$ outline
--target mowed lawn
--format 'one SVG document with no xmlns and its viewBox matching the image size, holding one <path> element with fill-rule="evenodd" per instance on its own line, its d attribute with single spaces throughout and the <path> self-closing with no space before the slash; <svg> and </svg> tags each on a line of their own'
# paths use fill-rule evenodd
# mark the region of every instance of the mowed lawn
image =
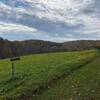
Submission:
<svg viewBox="0 0 100 100">
<path fill-rule="evenodd" d="M 21 57 L 21 60 L 16 62 L 15 63 L 15 79 L 16 80 L 12 81 L 11 76 L 11 63 L 9 59 L 4 60 L 0 60 L 0 100 L 7 98 L 11 100 L 11 99 L 15 100 L 13 99 L 21 100 L 18 98 L 24 98 L 25 97 L 30 98 L 27 96 L 31 96 L 37 93 L 47 86 L 47 84 L 48 84 L 54 80 L 59 80 L 59 78 L 66 75 L 67 76 L 75 70 L 76 70 L 96 58 L 99 54 L 97 50 L 87 50 L 87 51 L 69 52 L 57 53 L 39 54 L 32 55 L 26 56 Z M 71 77 L 69 81 L 68 79 L 66 84 L 68 88 L 70 88 L 71 87 L 67 85 L 70 84 Z M 67 91 L 69 94 L 68 98 L 70 97 L 72 93 L 70 89 L 69 89 L 70 91 L 69 92 Z M 58 95 L 58 99 L 52 99 L 55 100 L 62 100 L 64 99 L 59 99 L 59 97 Z M 46 98 L 45 100 L 49 100 L 47 97 L 49 98 L 49 94 Z M 79 78 L 81 79 L 84 77 L 80 75 Z M 60 90 L 56 93 L 62 93 Z M 55 95 L 54 93 L 54 98 L 59 94 Z M 74 74 L 73 77 L 75 77 Z M 62 82 L 63 84 L 65 83 L 63 82 Z M 34 97 L 33 100 L 35 100 Z M 91 73 L 86 73 L 89 74 Z M 45 93 L 44 96 L 45 98 Z M 52 100 L 51 98 L 49 99 Z M 85 85 L 87 86 L 87 84 Z M 85 88 L 87 89 L 87 87 Z M 40 98 L 39 100 L 41 100 Z M 64 100 L 66 100 L 65 98 Z M 84 71 L 83 72 L 84 74 Z M 73 86 L 74 88 L 74 85 Z"/>
<path fill-rule="evenodd" d="M 58 81 L 52 86 L 50 88 L 39 95 L 37 96 L 33 96 L 33 99 L 31 100 L 100 100 L 100 57 L 96 59 L 92 62 L 82 67 L 77 70 L 76 70 L 71 74 L 68 76 L 66 76 Z"/>
</svg>

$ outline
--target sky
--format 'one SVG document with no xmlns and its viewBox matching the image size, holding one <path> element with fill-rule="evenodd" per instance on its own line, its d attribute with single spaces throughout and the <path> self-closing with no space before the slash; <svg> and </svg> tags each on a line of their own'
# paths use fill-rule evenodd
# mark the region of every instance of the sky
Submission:
<svg viewBox="0 0 100 100">
<path fill-rule="evenodd" d="M 62 42 L 74 40 L 100 40 L 100 0 L 0 0 L 0 37 L 11 40 L 22 40 L 35 39 L 51 41 L 58 42 Z"/>
</svg>

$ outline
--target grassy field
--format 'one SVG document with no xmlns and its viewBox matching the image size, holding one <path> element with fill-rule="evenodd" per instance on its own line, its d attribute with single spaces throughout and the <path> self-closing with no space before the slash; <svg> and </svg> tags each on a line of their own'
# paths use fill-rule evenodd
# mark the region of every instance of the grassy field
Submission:
<svg viewBox="0 0 100 100">
<path fill-rule="evenodd" d="M 71 75 L 67 76 L 64 77 L 51 86 L 50 88 L 42 93 L 38 96 L 34 96 L 33 99 L 34 100 L 100 100 L 100 57 L 96 59 L 92 62 L 88 64 L 73 72 Z"/>
<path fill-rule="evenodd" d="M 82 76 L 79 74 L 77 74 L 81 72 L 79 71 L 74 75 L 74 71 L 75 71 L 81 67 L 84 67 L 82 66 L 88 67 L 88 66 L 84 66 L 94 60 L 99 54 L 97 50 L 87 50 L 89 51 L 71 52 L 58 53 L 40 54 L 32 55 L 21 57 L 21 61 L 15 62 L 15 79 L 16 80 L 12 81 L 11 76 L 11 63 L 9 60 L 9 59 L 4 60 L 0 60 L 0 100 L 7 98 L 11 100 L 11 99 L 15 100 L 13 99 L 21 100 L 18 98 L 22 98 L 25 100 L 25 98 L 23 97 L 30 98 L 30 96 L 33 96 L 33 100 L 37 100 L 35 99 L 42 100 L 52 100 L 53 97 L 53 99 L 54 100 L 67 100 L 65 99 L 60 99 L 58 95 L 61 93 L 63 94 L 63 91 L 65 92 L 67 94 L 62 98 L 66 98 L 68 94 L 68 98 L 71 98 L 70 96 L 71 96 L 73 90 L 70 90 L 70 85 L 72 84 L 71 81 L 72 81 L 71 78 L 72 77 L 73 78 L 73 80 L 75 76 L 80 79 L 81 82 L 84 75 Z M 55 90 L 51 90 L 45 93 L 44 91 L 44 93 L 37 97 L 35 97 L 36 95 L 41 93 L 41 91 L 45 90 L 46 92 L 47 86 L 49 89 L 48 85 L 52 83 L 52 84 L 56 83 L 57 79 L 58 81 L 57 86 L 58 87 L 54 87 Z M 61 80 L 63 76 L 68 76 L 69 79 L 68 79 L 66 83 L 66 78 L 62 81 L 60 82 L 59 80 Z M 54 92 L 58 93 L 52 96 L 52 98 L 49 99 L 51 93 L 56 93 Z M 60 85 L 61 84 L 63 85 L 62 90 L 58 89 L 58 88 Z M 87 83 L 82 84 L 85 86 L 85 85 L 89 87 L 90 85 L 94 85 L 92 83 L 88 86 Z M 86 74 L 88 78 L 88 73 L 89 75 L 91 71 L 90 69 Z M 65 91 L 63 90 L 64 88 L 68 88 L 70 91 L 68 93 L 67 89 Z M 84 70 L 86 69 L 83 69 L 83 74 L 85 74 Z M 73 73 L 72 76 L 71 77 L 69 75 L 71 75 L 69 74 Z M 97 64 L 96 62 L 92 64 Z M 72 97 L 73 99 L 74 95 L 72 95 Z M 56 91 L 56 88 L 59 90 Z M 58 99 L 54 99 L 57 98 L 58 96 Z M 96 80 L 96 81 L 100 82 L 97 80 Z M 66 87 L 64 85 L 68 86 Z M 80 90 L 82 89 L 80 88 L 79 88 Z M 92 77 L 91 75 L 90 77 Z M 80 85 L 82 85 L 81 83 Z M 80 77 L 77 77 L 78 76 Z M 74 88 L 74 85 L 73 86 Z M 94 87 L 95 89 L 95 86 Z M 85 93 L 84 94 L 85 96 Z M 47 95 L 49 96 L 46 96 Z M 44 99 L 45 98 L 47 99 Z"/>
</svg>

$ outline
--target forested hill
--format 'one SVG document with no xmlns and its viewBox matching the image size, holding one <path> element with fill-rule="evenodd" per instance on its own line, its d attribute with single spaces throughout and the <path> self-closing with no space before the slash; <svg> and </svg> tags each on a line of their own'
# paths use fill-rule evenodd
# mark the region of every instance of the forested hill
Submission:
<svg viewBox="0 0 100 100">
<path fill-rule="evenodd" d="M 33 40 L 17 41 L 12 41 L 6 40 L 2 38 L 0 38 L 0 58 L 6 58 L 15 56 L 19 56 L 28 54 L 39 53 L 54 52 L 70 51 L 79 50 L 90 49 L 100 47 L 100 42 L 98 39 L 97 41 L 91 40 L 87 40 L 73 41 L 61 43 L 49 42 L 50 41 L 37 40 Z"/>
</svg>

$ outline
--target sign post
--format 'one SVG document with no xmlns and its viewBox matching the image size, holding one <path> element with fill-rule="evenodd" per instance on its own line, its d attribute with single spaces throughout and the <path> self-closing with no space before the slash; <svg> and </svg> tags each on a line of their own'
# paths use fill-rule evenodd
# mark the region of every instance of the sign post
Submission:
<svg viewBox="0 0 100 100">
<path fill-rule="evenodd" d="M 12 63 L 12 80 L 14 80 L 14 63 Z"/>
<path fill-rule="evenodd" d="M 11 58 L 10 60 L 12 63 L 12 80 L 16 79 L 15 78 L 15 74 L 14 65 L 14 61 L 20 60 L 20 57 L 13 57 L 15 58 Z"/>
</svg>

